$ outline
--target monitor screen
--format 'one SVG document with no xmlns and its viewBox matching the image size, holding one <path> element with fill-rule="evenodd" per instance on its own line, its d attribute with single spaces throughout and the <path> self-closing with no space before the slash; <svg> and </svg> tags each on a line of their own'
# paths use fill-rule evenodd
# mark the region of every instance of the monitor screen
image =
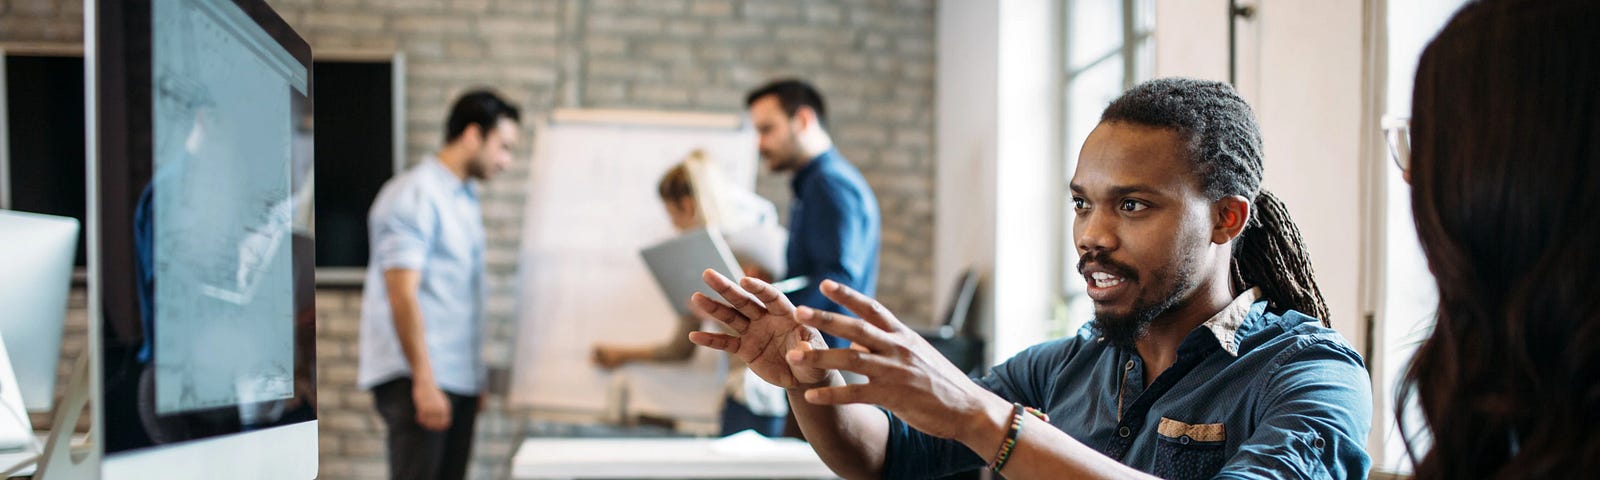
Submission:
<svg viewBox="0 0 1600 480">
<path fill-rule="evenodd" d="M 260 1 L 150 0 L 102 7 L 100 55 L 100 239 L 102 251 L 102 360 L 106 454 L 315 420 L 311 115 L 310 48 Z"/>
</svg>

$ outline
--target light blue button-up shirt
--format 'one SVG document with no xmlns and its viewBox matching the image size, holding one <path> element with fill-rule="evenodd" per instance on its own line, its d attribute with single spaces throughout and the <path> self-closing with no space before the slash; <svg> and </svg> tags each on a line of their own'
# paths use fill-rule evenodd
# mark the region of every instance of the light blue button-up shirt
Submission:
<svg viewBox="0 0 1600 480">
<path fill-rule="evenodd" d="M 1034 346 L 996 368 L 978 383 L 1008 400 L 1041 409 L 1048 414 L 1050 423 L 1084 444 L 1127 465 L 1168 479 L 1278 479 L 1365 478 L 1372 462 L 1364 449 L 1372 412 L 1370 383 L 1361 358 L 1338 333 L 1297 312 L 1271 313 L 1254 288 L 1190 334 L 1178 347 L 1178 360 L 1147 386 L 1144 381 L 1144 363 L 1138 354 L 1102 340 L 1093 322 L 1075 336 Z M 981 468 L 994 453 L 974 452 L 959 443 L 922 434 L 892 416 L 883 476 L 890 479 L 935 478 L 959 471 Z"/>
<path fill-rule="evenodd" d="M 411 269 L 421 272 L 417 296 L 423 323 L 424 338 L 433 371 L 440 389 L 462 395 L 477 395 L 482 388 L 485 369 L 480 353 L 485 295 L 485 234 L 476 186 L 452 173 L 432 154 L 417 165 L 388 181 L 378 194 L 369 213 L 370 256 L 362 301 L 358 385 L 364 390 L 411 374 L 396 334 L 383 274 L 388 269 Z"/>
</svg>

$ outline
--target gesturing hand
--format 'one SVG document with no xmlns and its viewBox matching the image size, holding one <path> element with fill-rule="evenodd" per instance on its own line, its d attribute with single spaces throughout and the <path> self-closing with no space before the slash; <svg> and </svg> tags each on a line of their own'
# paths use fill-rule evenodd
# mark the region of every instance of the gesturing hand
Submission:
<svg viewBox="0 0 1600 480">
<path fill-rule="evenodd" d="M 734 335 L 696 331 L 690 334 L 690 340 L 696 344 L 732 353 L 749 365 L 752 371 L 771 384 L 786 388 L 805 388 L 827 381 L 828 373 L 825 369 L 790 365 L 784 358 L 789 351 L 805 352 L 828 348 L 816 330 L 796 322 L 796 309 L 781 292 L 769 284 L 746 276 L 739 285 L 708 268 L 703 274 L 703 281 L 730 303 L 726 306 L 698 292 L 691 297 L 691 306 L 725 324 L 733 331 Z"/>
<path fill-rule="evenodd" d="M 796 312 L 798 323 L 853 341 L 852 349 L 793 351 L 787 354 L 788 363 L 795 369 L 837 369 L 859 373 L 869 380 L 864 384 L 812 388 L 805 393 L 806 402 L 825 405 L 868 403 L 884 407 L 915 429 L 934 436 L 967 441 L 974 435 L 987 436 L 993 433 L 979 428 L 987 425 L 983 420 L 992 412 L 1009 410 L 1010 404 L 972 381 L 916 333 L 899 321 L 877 301 L 832 281 L 824 281 L 820 287 L 823 294 L 860 317 L 859 319 L 803 307 Z"/>
</svg>

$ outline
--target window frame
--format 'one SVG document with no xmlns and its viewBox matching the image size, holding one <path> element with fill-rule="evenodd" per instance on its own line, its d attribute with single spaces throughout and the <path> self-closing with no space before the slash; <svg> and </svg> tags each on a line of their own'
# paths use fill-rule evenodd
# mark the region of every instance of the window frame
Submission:
<svg viewBox="0 0 1600 480">
<path fill-rule="evenodd" d="M 1122 59 L 1121 88 L 1125 90 L 1150 77 L 1154 69 L 1154 0 L 1117 0 L 1120 10 L 1120 42 L 1075 68 L 1072 56 L 1074 7 L 1079 3 L 1093 0 L 1069 0 L 1061 4 L 1061 36 L 1058 41 L 1062 47 L 1061 78 L 1060 91 L 1062 95 L 1059 132 L 1062 171 L 1058 179 L 1060 228 L 1058 233 L 1060 250 L 1056 267 L 1055 290 L 1057 296 L 1053 326 L 1056 336 L 1069 334 L 1089 318 L 1073 311 L 1086 307 L 1087 294 L 1082 281 L 1075 276 L 1077 253 L 1072 234 L 1072 197 L 1070 181 L 1077 159 L 1078 145 L 1069 144 L 1075 139 L 1071 112 L 1083 99 L 1072 96 L 1073 88 L 1084 75 L 1115 59 Z"/>
</svg>

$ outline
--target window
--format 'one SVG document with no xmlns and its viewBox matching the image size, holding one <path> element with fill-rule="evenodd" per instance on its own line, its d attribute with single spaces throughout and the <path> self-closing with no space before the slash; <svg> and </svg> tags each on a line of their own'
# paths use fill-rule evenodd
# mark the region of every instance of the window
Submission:
<svg viewBox="0 0 1600 480">
<path fill-rule="evenodd" d="M 1077 255 L 1072 234 L 1073 212 L 1069 184 L 1076 162 L 1079 147 L 1097 124 L 1104 108 L 1125 90 L 1150 77 L 1153 67 L 1152 33 L 1154 28 L 1153 0 L 1070 0 L 1064 4 L 1064 33 L 1063 117 L 1063 153 L 1066 166 L 1062 180 L 1063 224 L 1060 275 L 1062 304 L 1059 308 L 1052 337 L 1069 335 L 1090 318 L 1091 305 L 1085 294 L 1086 284 L 1077 272 Z"/>
<path fill-rule="evenodd" d="M 0 196 L 0 208 L 76 218 L 82 224 L 86 223 L 84 99 L 84 78 L 82 57 L 78 55 L 54 55 L 4 54 L 1 81 L 4 97 L 0 104 L 0 123 L 5 129 L 0 135 Z M 81 228 L 75 266 L 86 266 L 85 244 L 87 228 Z"/>
<path fill-rule="evenodd" d="M 1416 349 L 1431 330 L 1438 300 L 1435 281 L 1427 267 L 1411 215 L 1410 188 L 1387 155 L 1379 159 L 1385 173 L 1382 184 L 1384 217 L 1373 220 L 1382 224 L 1371 227 L 1382 233 L 1383 264 L 1380 273 L 1383 287 L 1374 324 L 1372 357 L 1374 397 L 1380 402 L 1374 412 L 1381 429 L 1381 448 L 1373 451 L 1375 470 L 1408 474 L 1412 468 L 1393 414 L 1396 388 Z M 1422 50 L 1465 0 L 1429 0 L 1421 2 L 1387 2 L 1387 66 L 1385 116 L 1410 116 L 1414 73 Z M 1421 424 L 1419 413 L 1412 407 L 1408 412 L 1407 427 L 1415 432 Z"/>
<path fill-rule="evenodd" d="M 368 258 L 367 213 L 379 190 L 404 164 L 399 141 L 404 141 L 395 119 L 401 118 L 397 99 L 399 63 L 388 60 L 334 61 L 318 59 L 313 65 L 314 121 L 315 129 L 314 154 L 316 159 L 315 194 L 316 263 L 320 283 L 354 283 L 363 278 Z"/>
</svg>

